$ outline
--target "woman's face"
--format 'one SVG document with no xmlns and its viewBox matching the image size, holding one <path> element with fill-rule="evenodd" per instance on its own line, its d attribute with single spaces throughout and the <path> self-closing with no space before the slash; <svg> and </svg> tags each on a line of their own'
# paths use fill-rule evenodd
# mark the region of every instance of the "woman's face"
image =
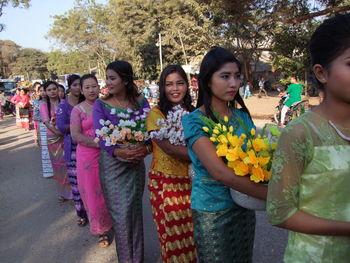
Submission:
<svg viewBox="0 0 350 263">
<path fill-rule="evenodd" d="M 82 88 L 82 92 L 86 99 L 86 100 L 91 102 L 95 101 L 98 97 L 100 89 L 98 84 L 94 78 L 88 78 L 83 81 Z"/>
<path fill-rule="evenodd" d="M 74 81 L 73 82 L 70 87 L 70 92 L 73 96 L 78 97 L 79 97 L 80 93 L 81 93 L 80 80 L 81 79 L 77 79 Z"/>
<path fill-rule="evenodd" d="M 46 89 L 46 94 L 50 99 L 54 99 L 58 98 L 58 87 L 54 84 L 50 84 Z"/>
<path fill-rule="evenodd" d="M 65 92 L 64 88 L 60 87 L 58 89 L 58 95 L 60 99 L 64 99 L 65 97 Z"/>
<path fill-rule="evenodd" d="M 346 102 L 344 103 L 350 104 L 350 47 L 342 53 L 342 54 L 332 61 L 331 66 L 330 64 L 330 69 L 325 71 L 323 82 L 321 79 L 320 81 L 325 83 L 326 91 L 327 96 L 330 95 L 341 101 Z"/>
<path fill-rule="evenodd" d="M 234 100 L 236 94 L 240 86 L 240 72 L 237 64 L 233 62 L 229 62 L 224 64 L 221 68 L 212 75 L 211 79 L 208 84 L 212 94 L 212 98 L 221 101 L 228 102 Z"/>
<path fill-rule="evenodd" d="M 21 90 L 20 93 L 21 96 L 24 96 L 26 94 L 24 90 Z"/>
<path fill-rule="evenodd" d="M 41 96 L 43 98 L 47 97 L 46 96 L 46 95 L 45 91 L 43 87 L 39 88 L 38 91 L 39 96 Z"/>
<path fill-rule="evenodd" d="M 125 92 L 125 87 L 127 83 L 128 82 L 123 81 L 119 74 L 114 71 L 115 70 L 108 69 L 106 72 L 106 85 L 108 89 L 108 91 L 111 95 L 115 95 Z"/>
<path fill-rule="evenodd" d="M 178 72 L 175 72 L 170 74 L 166 77 L 165 84 L 165 93 L 166 97 L 174 106 L 179 104 L 182 103 L 184 98 L 186 94 L 187 88 L 188 88 L 185 81 Z"/>
</svg>

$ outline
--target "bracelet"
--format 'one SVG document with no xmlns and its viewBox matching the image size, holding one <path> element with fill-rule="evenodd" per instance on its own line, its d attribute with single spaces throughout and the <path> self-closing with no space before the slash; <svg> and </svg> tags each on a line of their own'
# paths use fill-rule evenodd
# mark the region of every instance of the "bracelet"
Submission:
<svg viewBox="0 0 350 263">
<path fill-rule="evenodd" d="M 152 153 L 152 149 L 150 145 L 148 144 L 147 143 L 146 148 L 148 154 L 151 153 Z"/>
</svg>

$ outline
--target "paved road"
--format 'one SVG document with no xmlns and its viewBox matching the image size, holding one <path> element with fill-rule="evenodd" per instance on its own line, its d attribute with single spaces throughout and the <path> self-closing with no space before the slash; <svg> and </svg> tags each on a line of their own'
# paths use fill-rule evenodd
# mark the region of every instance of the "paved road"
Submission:
<svg viewBox="0 0 350 263">
<path fill-rule="evenodd" d="M 95 236 L 90 235 L 88 227 L 81 228 L 75 224 L 76 218 L 72 205 L 68 203 L 60 204 L 56 203 L 56 193 L 54 180 L 41 178 L 40 156 L 39 149 L 33 142 L 31 132 L 25 132 L 15 127 L 13 118 L 6 117 L 0 124 L 0 263 L 104 263 L 117 262 L 114 245 L 104 249 L 98 247 Z M 254 263 L 277 263 L 282 262 L 282 256 L 286 241 L 286 232 L 268 225 L 264 212 L 258 212 L 254 253 Z M 145 263 L 155 263 L 159 256 L 159 248 L 154 225 L 152 221 L 147 189 L 145 189 L 144 200 L 145 257 Z M 147 158 L 146 163 L 149 167 L 150 158 Z"/>
</svg>

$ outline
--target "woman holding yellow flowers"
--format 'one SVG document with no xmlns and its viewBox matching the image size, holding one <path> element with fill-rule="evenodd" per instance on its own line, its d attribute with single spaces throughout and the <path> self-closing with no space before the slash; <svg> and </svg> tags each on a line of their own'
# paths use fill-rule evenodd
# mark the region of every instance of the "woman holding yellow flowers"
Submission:
<svg viewBox="0 0 350 263">
<path fill-rule="evenodd" d="M 273 159 L 271 179 L 269 185 L 267 205 L 267 213 L 272 224 L 290 230 L 287 247 L 285 251 L 284 262 L 289 263 L 350 263 L 350 116 L 350 14 L 336 16 L 323 22 L 311 37 L 310 48 L 313 71 L 321 89 L 325 94 L 325 98 L 321 104 L 288 124 L 282 133 Z"/>
<path fill-rule="evenodd" d="M 195 175 L 192 185 L 191 204 L 193 216 L 194 234 L 199 262 L 242 263 L 252 262 L 252 253 L 254 240 L 255 220 L 255 215 L 254 211 L 243 208 L 234 203 L 230 195 L 231 188 L 260 199 L 266 199 L 267 187 L 261 184 L 256 184 L 246 176 L 237 176 L 232 168 L 229 168 L 217 154 L 216 142 L 211 141 L 208 134 L 203 129 L 205 124 L 201 116 L 209 117 L 216 123 L 219 118 L 228 123 L 233 135 L 241 136 L 245 131 L 237 119 L 238 117 L 250 131 L 254 126 L 250 115 L 238 91 L 240 84 L 240 63 L 230 51 L 220 47 L 215 47 L 206 54 L 201 64 L 199 76 L 199 95 L 197 109 L 183 118 L 184 131 L 190 157 Z M 241 106 L 240 110 L 234 106 L 236 102 Z"/>
</svg>

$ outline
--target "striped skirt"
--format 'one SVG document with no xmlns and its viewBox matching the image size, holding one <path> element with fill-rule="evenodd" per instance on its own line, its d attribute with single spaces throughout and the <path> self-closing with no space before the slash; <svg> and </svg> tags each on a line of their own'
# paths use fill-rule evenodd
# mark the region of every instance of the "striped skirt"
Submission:
<svg viewBox="0 0 350 263">
<path fill-rule="evenodd" d="M 76 154 L 76 144 L 72 144 L 71 149 L 71 155 L 70 162 L 67 162 L 67 172 L 69 180 L 71 187 L 73 198 L 74 206 L 78 217 L 83 218 L 87 218 L 87 214 L 82 200 L 79 191 L 78 186 L 77 175 Z"/>
<path fill-rule="evenodd" d="M 255 226 L 255 212 L 238 206 L 235 203 L 233 207 L 225 211 L 210 213 L 203 212 L 196 210 L 192 210 L 193 212 L 194 236 L 197 249 L 198 257 L 200 263 L 251 263 L 253 251 Z"/>
<path fill-rule="evenodd" d="M 161 172 L 151 171 L 149 174 L 149 179 L 148 186 L 150 193 L 150 200 L 152 207 L 153 218 L 157 228 L 158 236 L 160 243 L 162 258 L 164 263 L 178 263 L 176 262 L 189 263 L 196 263 L 196 250 L 193 235 L 192 212 L 190 207 L 191 183 L 189 177 L 173 175 L 169 175 Z"/>
<path fill-rule="evenodd" d="M 53 170 L 49 153 L 48 149 L 47 140 L 47 129 L 44 123 L 40 122 L 39 123 L 40 144 L 41 154 L 42 169 L 43 177 L 48 178 L 53 176 Z"/>
</svg>

